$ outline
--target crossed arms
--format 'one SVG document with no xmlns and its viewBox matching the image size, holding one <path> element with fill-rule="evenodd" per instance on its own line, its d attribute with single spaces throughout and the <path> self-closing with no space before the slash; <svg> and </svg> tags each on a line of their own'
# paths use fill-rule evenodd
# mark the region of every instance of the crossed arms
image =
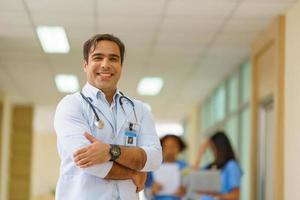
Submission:
<svg viewBox="0 0 300 200">
<path fill-rule="evenodd" d="M 111 169 L 105 177 L 105 179 L 117 180 L 121 180 L 132 179 L 133 183 L 135 184 L 137 188 L 136 193 L 142 190 L 144 186 L 147 176 L 146 172 L 139 172 L 145 165 L 147 158 L 145 151 L 141 148 L 137 147 L 133 147 L 127 148 L 129 147 L 120 146 L 121 150 L 121 154 L 119 158 L 115 160 Z M 78 167 L 82 168 L 86 168 L 97 164 L 101 164 L 110 161 L 110 156 L 109 151 L 110 145 L 106 144 L 99 140 L 98 140 L 91 135 L 85 132 L 85 136 L 91 143 L 91 145 L 80 149 L 74 153 L 73 157 L 75 162 Z"/>
</svg>

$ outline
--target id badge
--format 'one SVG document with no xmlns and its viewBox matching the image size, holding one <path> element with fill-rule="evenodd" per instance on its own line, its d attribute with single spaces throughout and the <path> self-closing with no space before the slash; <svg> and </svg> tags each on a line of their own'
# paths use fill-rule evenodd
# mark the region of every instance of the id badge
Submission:
<svg viewBox="0 0 300 200">
<path fill-rule="evenodd" d="M 127 130 L 125 133 L 125 146 L 131 147 L 135 147 L 137 144 L 137 133 L 136 133 L 133 131 Z"/>
</svg>

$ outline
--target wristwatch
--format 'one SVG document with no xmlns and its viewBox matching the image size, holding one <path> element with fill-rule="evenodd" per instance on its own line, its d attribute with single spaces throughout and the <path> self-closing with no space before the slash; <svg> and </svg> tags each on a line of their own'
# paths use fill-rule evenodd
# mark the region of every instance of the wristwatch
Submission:
<svg viewBox="0 0 300 200">
<path fill-rule="evenodd" d="M 117 145 L 111 144 L 110 147 L 109 154 L 110 152 L 111 159 L 108 161 L 115 161 L 121 154 L 121 150 L 119 146 Z"/>
</svg>

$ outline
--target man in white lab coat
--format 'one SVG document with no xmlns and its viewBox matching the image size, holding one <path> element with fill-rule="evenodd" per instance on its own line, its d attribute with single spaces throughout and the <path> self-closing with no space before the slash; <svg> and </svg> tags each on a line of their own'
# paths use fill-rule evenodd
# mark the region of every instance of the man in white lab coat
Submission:
<svg viewBox="0 0 300 200">
<path fill-rule="evenodd" d="M 86 41 L 83 48 L 83 69 L 88 80 L 82 91 L 64 97 L 59 103 L 56 110 L 54 125 L 57 137 L 58 152 L 61 160 L 60 175 L 56 190 L 56 200 L 133 200 L 138 199 L 138 192 L 143 189 L 146 178 L 146 172 L 158 169 L 162 160 L 161 146 L 154 125 L 152 115 L 142 102 L 126 97 L 117 88 L 117 84 L 121 75 L 124 58 L 125 46 L 117 37 L 109 34 L 98 34 Z"/>
</svg>

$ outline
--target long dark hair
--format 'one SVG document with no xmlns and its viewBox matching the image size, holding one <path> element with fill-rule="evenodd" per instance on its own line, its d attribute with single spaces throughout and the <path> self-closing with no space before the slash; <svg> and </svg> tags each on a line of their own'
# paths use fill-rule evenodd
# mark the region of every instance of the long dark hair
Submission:
<svg viewBox="0 0 300 200">
<path fill-rule="evenodd" d="M 208 166 L 208 168 L 211 168 L 215 166 L 219 169 L 222 169 L 226 164 L 229 160 L 236 160 L 236 158 L 232 147 L 229 140 L 224 131 L 218 131 L 210 137 L 210 140 L 215 147 L 216 151 L 216 154 L 215 161 Z"/>
</svg>

